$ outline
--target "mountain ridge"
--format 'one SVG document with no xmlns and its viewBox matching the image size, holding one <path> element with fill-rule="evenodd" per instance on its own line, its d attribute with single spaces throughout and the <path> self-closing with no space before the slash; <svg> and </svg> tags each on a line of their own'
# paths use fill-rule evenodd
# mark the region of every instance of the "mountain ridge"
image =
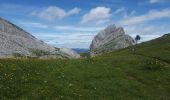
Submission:
<svg viewBox="0 0 170 100">
<path fill-rule="evenodd" d="M 0 18 L 0 47 L 1 45 L 0 52 L 0 57 L 11 57 L 19 55 L 22 56 L 26 56 L 35 57 L 43 56 L 48 58 L 52 57 L 53 58 L 63 58 L 64 55 L 67 58 L 79 58 L 79 54 L 76 53 L 70 49 L 69 48 L 69 53 L 67 48 L 67 52 L 60 50 L 60 48 L 57 48 L 47 44 L 44 42 L 40 40 L 39 40 L 35 37 L 21 28 L 14 24 L 4 19 Z M 37 55 L 36 53 L 38 53 L 38 56 Z"/>
</svg>

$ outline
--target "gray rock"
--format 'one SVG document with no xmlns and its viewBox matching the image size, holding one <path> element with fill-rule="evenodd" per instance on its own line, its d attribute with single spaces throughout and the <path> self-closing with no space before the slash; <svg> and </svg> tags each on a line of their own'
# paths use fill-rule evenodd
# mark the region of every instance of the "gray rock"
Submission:
<svg viewBox="0 0 170 100">
<path fill-rule="evenodd" d="M 60 48 L 60 51 L 66 54 L 66 55 L 69 54 L 69 56 L 67 57 L 72 58 L 80 58 L 80 55 L 71 49 L 67 48 Z"/>
<path fill-rule="evenodd" d="M 54 58 L 55 58 L 56 55 L 56 58 L 64 57 L 62 58 L 78 58 L 78 54 L 75 53 L 73 54 L 71 49 L 70 52 L 64 52 L 58 48 L 51 46 L 47 44 L 42 41 L 39 40 L 33 36 L 29 33 L 25 31 L 17 26 L 8 21 L 4 20 L 5 19 L 0 18 L 0 57 L 8 57 L 21 56 L 38 57 L 42 56 L 43 59 L 43 56 L 48 57 L 50 56 Z"/>
<path fill-rule="evenodd" d="M 125 48 L 131 45 L 135 44 L 135 42 L 132 37 L 129 36 L 125 34 L 124 29 L 122 27 L 118 27 L 118 29 L 115 25 L 111 25 L 105 28 L 105 29 L 101 31 L 96 35 L 92 41 L 91 45 L 90 46 L 90 55 L 93 56 L 99 55 L 107 52 L 114 51 L 120 49 Z"/>
</svg>

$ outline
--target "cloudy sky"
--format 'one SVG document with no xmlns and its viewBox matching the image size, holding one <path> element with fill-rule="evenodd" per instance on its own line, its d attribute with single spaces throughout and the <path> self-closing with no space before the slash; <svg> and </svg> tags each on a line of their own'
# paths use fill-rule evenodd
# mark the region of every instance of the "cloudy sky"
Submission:
<svg viewBox="0 0 170 100">
<path fill-rule="evenodd" d="M 115 24 L 118 26 L 124 26 L 125 32 L 133 37 L 137 34 L 141 35 L 142 39 L 141 41 L 146 41 L 160 36 L 166 33 L 170 32 L 170 0 L 0 0 L 0 17 L 4 18 L 8 20 L 21 27 L 35 36 L 40 39 L 41 39 L 47 43 L 57 47 L 78 48 L 88 48 L 90 44 L 92 39 L 97 32 L 101 30 L 110 24 Z"/>
</svg>

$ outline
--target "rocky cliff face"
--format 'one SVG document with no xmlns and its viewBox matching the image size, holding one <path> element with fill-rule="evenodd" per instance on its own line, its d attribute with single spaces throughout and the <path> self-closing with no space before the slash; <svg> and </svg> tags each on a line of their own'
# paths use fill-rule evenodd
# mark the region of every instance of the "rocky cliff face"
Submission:
<svg viewBox="0 0 170 100">
<path fill-rule="evenodd" d="M 70 58 L 78 58 L 79 56 L 79 54 L 73 53 L 75 54 L 71 53 L 74 52 L 70 49 L 69 48 L 67 52 L 64 52 L 58 48 L 54 47 L 51 46 L 47 44 L 42 41 L 39 40 L 27 32 L 15 25 L 1 18 L 0 19 L 0 57 L 7 57 L 22 56 L 39 57 L 44 57 L 42 56 L 50 57 L 50 56 L 54 58 L 61 58 L 65 57 Z"/>
<path fill-rule="evenodd" d="M 90 46 L 90 55 L 93 56 L 100 55 L 100 54 L 116 50 L 127 47 L 134 44 L 135 43 L 133 39 L 134 38 L 129 37 L 131 36 L 126 35 L 123 28 L 122 27 L 118 27 L 118 29 L 115 25 L 111 25 L 105 28 L 105 29 L 101 31 L 96 35 L 92 41 L 91 45 Z"/>
</svg>

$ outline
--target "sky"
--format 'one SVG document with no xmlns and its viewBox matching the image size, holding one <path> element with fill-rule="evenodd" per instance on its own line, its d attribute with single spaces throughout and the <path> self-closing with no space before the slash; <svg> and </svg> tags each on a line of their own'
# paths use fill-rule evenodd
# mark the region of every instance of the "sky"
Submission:
<svg viewBox="0 0 170 100">
<path fill-rule="evenodd" d="M 141 36 L 141 42 L 146 41 L 162 36 L 162 35 L 170 32 L 170 0 L 0 0 L 0 17 L 10 21 L 11 22 L 22 28 L 36 37 L 51 45 L 58 47 L 73 48 L 88 48 L 93 38 L 98 32 L 106 27 L 111 24 L 116 24 L 117 27 L 123 27 L 126 33 L 134 38 L 137 34 Z"/>
</svg>

